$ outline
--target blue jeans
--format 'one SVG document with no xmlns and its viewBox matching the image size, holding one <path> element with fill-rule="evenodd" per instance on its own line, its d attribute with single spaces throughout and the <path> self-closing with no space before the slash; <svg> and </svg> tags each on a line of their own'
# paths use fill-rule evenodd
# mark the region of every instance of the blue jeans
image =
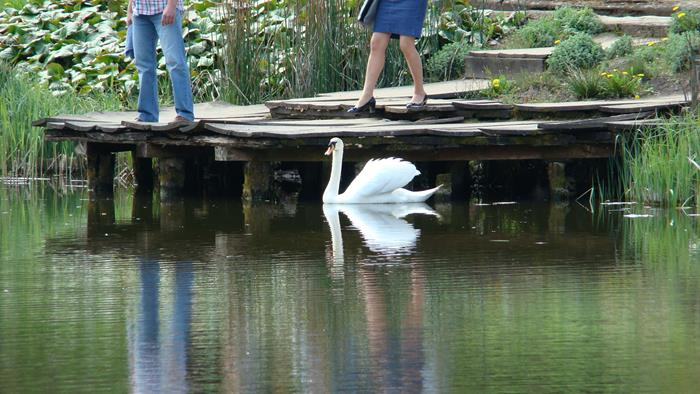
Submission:
<svg viewBox="0 0 700 394">
<path fill-rule="evenodd" d="M 133 38 L 135 62 L 139 77 L 140 87 L 138 101 L 138 111 L 140 120 L 147 122 L 159 122 L 158 94 L 156 70 L 157 66 L 156 45 L 159 38 L 165 58 L 167 68 L 171 80 L 176 112 L 179 115 L 190 121 L 194 120 L 192 90 L 189 69 L 185 54 L 184 42 L 182 36 L 182 13 L 178 9 L 176 19 L 172 24 L 164 26 L 161 23 L 162 14 L 150 15 L 133 15 Z"/>
</svg>

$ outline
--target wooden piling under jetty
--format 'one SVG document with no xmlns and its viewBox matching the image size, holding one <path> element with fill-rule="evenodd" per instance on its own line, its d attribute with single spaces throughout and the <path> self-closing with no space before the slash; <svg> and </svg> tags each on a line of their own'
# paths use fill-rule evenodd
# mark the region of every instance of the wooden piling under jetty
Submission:
<svg viewBox="0 0 700 394">
<path fill-rule="evenodd" d="M 568 160 L 607 158 L 613 154 L 616 139 L 620 134 L 654 122 L 655 114 L 676 111 L 687 103 L 682 97 L 660 97 L 644 100 L 631 100 L 510 105 L 491 100 L 464 100 L 459 98 L 466 93 L 483 88 L 483 80 L 455 81 L 425 86 L 431 97 L 428 107 L 421 110 L 407 110 L 402 104 L 410 99 L 410 88 L 377 90 L 378 112 L 371 117 L 348 117 L 345 111 L 353 102 L 358 92 L 343 92 L 306 99 L 282 100 L 254 106 L 235 106 L 222 103 L 198 104 L 195 110 L 198 117 L 195 122 L 175 123 L 146 123 L 134 121 L 135 112 L 93 113 L 81 116 L 65 115 L 37 120 L 34 125 L 45 128 L 45 139 L 49 141 L 74 141 L 85 146 L 88 158 L 88 183 L 94 192 L 105 195 L 111 192 L 115 152 L 132 152 L 138 188 L 148 192 L 153 187 L 154 169 L 158 168 L 160 192 L 175 196 L 189 188 L 198 190 L 207 182 L 215 188 L 232 184 L 231 176 L 221 175 L 226 169 L 215 163 L 240 162 L 242 197 L 249 200 L 267 200 L 273 197 L 273 163 L 286 162 L 302 163 L 298 168 L 303 182 L 314 182 L 316 186 L 304 185 L 300 194 L 309 195 L 321 190 L 324 182 L 323 170 L 312 165 L 327 159 L 323 153 L 330 137 L 341 137 L 346 145 L 344 161 L 360 162 L 373 158 L 393 156 L 416 162 L 448 162 L 445 173 L 438 174 L 445 183 L 450 176 L 453 197 L 463 195 L 466 162 L 492 160 L 544 160 L 550 162 L 564 162 Z M 550 172 L 562 176 L 559 166 L 550 165 Z M 170 109 L 161 118 L 174 118 L 174 113 Z"/>
</svg>

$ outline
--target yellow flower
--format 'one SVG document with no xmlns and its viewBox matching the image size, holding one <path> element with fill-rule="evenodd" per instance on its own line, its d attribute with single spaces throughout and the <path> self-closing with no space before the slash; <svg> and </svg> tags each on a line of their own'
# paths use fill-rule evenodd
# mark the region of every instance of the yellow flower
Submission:
<svg viewBox="0 0 700 394">
<path fill-rule="evenodd" d="M 641 73 L 640 73 L 635 76 L 642 78 L 646 75 L 645 74 Z"/>
<path fill-rule="evenodd" d="M 670 39 L 668 37 L 664 37 L 663 39 L 662 37 L 662 41 L 666 42 L 667 41 Z"/>
<path fill-rule="evenodd" d="M 495 79 L 493 80 L 492 81 L 492 86 L 497 88 L 498 87 L 500 86 L 500 79 Z"/>
<path fill-rule="evenodd" d="M 558 39 L 554 41 L 555 46 L 556 45 L 559 45 L 561 42 L 562 41 Z"/>
<path fill-rule="evenodd" d="M 606 72 L 602 72 L 601 71 L 600 76 L 605 76 L 608 74 Z"/>
<path fill-rule="evenodd" d="M 657 43 L 653 41 L 649 41 L 647 44 L 647 46 L 649 46 L 650 47 L 655 45 Z"/>
<path fill-rule="evenodd" d="M 612 70 L 615 72 L 617 72 L 620 71 L 616 68 Z"/>
<path fill-rule="evenodd" d="M 608 74 L 605 76 L 609 79 L 613 77 L 613 75 L 612 74 Z"/>
<path fill-rule="evenodd" d="M 640 96 L 639 95 L 635 95 L 634 99 L 637 100 L 641 99 L 640 98 Z"/>
<path fill-rule="evenodd" d="M 675 12 L 679 10 L 681 8 L 678 6 L 674 6 L 672 9 L 673 12 Z"/>
<path fill-rule="evenodd" d="M 627 71 L 623 71 L 622 74 L 624 75 L 628 75 L 628 72 Z"/>
<path fill-rule="evenodd" d="M 679 19 L 683 18 L 686 14 L 685 12 L 682 12 L 677 15 L 677 16 Z"/>
</svg>

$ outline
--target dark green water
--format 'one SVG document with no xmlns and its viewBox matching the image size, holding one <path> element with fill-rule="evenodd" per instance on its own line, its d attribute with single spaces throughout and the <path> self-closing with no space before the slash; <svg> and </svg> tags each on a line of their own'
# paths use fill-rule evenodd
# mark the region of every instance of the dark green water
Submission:
<svg viewBox="0 0 700 394">
<path fill-rule="evenodd" d="M 677 211 L 653 211 L 654 218 L 626 218 L 613 207 L 589 211 L 577 205 L 561 206 L 524 204 L 489 206 L 438 204 L 432 214 L 427 207 L 324 207 L 314 204 L 245 207 L 238 201 L 190 201 L 162 204 L 119 193 L 113 201 L 90 202 L 85 192 L 36 186 L 0 189 L 0 392 L 361 392 L 695 392 L 700 385 L 700 268 L 698 219 Z M 398 219 L 400 209 L 425 212 Z"/>
</svg>

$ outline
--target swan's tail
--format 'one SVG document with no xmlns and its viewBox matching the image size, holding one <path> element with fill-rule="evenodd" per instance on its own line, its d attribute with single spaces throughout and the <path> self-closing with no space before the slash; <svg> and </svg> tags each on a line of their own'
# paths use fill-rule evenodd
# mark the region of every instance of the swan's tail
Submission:
<svg viewBox="0 0 700 394">
<path fill-rule="evenodd" d="M 438 185 L 437 187 L 430 189 L 427 190 L 410 192 L 411 196 L 411 202 L 423 202 L 425 201 L 438 191 L 443 185 Z"/>
</svg>

